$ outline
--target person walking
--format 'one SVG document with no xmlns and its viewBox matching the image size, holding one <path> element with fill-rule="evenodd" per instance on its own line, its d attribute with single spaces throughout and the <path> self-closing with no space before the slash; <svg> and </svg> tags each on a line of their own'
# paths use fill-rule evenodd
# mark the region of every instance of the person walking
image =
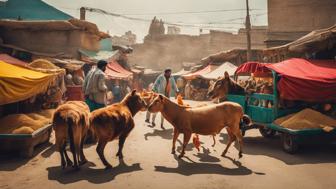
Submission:
<svg viewBox="0 0 336 189">
<path fill-rule="evenodd" d="M 101 108 L 106 106 L 107 102 L 107 91 L 108 89 L 105 82 L 105 74 L 104 72 L 106 68 L 107 64 L 107 62 L 103 60 L 99 60 L 95 69 L 90 70 L 85 78 L 83 85 L 83 89 L 85 97 L 85 101 L 88 105 L 91 111 Z"/>
<path fill-rule="evenodd" d="M 164 73 L 160 74 L 156 79 L 154 83 L 153 88 L 152 90 L 157 93 L 161 94 L 169 98 L 173 95 L 174 95 L 174 93 L 176 98 L 179 92 L 175 80 L 171 75 L 172 70 L 168 68 L 164 70 Z M 161 128 L 164 129 L 165 129 L 163 125 L 164 121 L 162 114 L 161 115 Z M 153 122 L 155 122 L 155 117 L 154 115 Z"/>
</svg>

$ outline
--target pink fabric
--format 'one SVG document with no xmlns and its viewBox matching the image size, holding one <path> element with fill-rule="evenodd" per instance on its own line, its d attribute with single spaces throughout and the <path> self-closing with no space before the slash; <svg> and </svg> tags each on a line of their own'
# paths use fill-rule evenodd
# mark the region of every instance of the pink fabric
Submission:
<svg viewBox="0 0 336 189">
<path fill-rule="evenodd" d="M 11 64 L 19 66 L 26 67 L 27 65 L 27 63 L 18 59 L 15 58 L 6 54 L 0 54 L 0 60 L 5 62 Z"/>
<path fill-rule="evenodd" d="M 106 68 L 105 73 L 106 74 L 108 78 L 113 79 L 127 79 L 131 77 L 132 77 L 133 73 L 125 69 L 121 66 L 115 61 L 114 60 L 109 62 Z"/>
</svg>

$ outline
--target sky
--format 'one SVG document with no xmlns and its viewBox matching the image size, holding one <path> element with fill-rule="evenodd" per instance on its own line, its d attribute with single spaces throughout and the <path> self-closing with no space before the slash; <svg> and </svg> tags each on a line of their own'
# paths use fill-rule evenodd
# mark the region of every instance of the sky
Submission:
<svg viewBox="0 0 336 189">
<path fill-rule="evenodd" d="M 166 22 L 187 25 L 181 28 L 181 34 L 199 35 L 199 29 L 203 27 L 203 33 L 207 33 L 211 29 L 233 32 L 237 32 L 239 28 L 244 27 L 246 12 L 245 0 L 121 0 L 60 0 L 42 0 L 49 4 L 79 19 L 79 8 L 83 6 L 102 9 L 109 12 L 149 20 L 156 16 Z M 128 20 L 123 18 L 110 16 L 97 13 L 86 12 L 86 20 L 97 24 L 100 30 L 106 32 L 108 31 L 110 35 L 121 35 L 130 30 L 137 35 L 137 41 L 142 42 L 143 38 L 148 32 L 150 22 Z M 249 0 L 251 20 L 252 25 L 267 25 L 267 0 Z"/>
</svg>

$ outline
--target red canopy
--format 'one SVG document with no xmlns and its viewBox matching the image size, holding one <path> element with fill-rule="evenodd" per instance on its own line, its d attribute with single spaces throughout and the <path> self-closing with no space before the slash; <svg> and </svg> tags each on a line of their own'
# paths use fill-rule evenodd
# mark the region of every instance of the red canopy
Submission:
<svg viewBox="0 0 336 189">
<path fill-rule="evenodd" d="M 133 73 L 125 69 L 121 66 L 114 60 L 113 60 L 109 62 L 106 68 L 105 72 L 108 78 L 113 79 L 127 79 L 132 77 Z"/>
<path fill-rule="evenodd" d="M 303 59 L 294 58 L 279 63 L 273 64 L 266 64 L 265 67 L 273 70 L 281 75 L 281 78 L 277 86 L 280 93 L 280 97 L 285 99 L 292 100 L 301 100 L 315 102 L 336 101 L 336 61 L 307 60 Z"/>
<path fill-rule="evenodd" d="M 235 75 L 240 74 L 249 74 L 251 73 L 256 74 L 269 73 L 270 71 L 269 69 L 265 67 L 265 63 L 253 62 L 247 62 L 247 63 L 240 65 L 235 72 Z"/>
<path fill-rule="evenodd" d="M 336 101 L 336 61 L 318 60 L 308 60 L 296 58 L 292 58 L 279 63 L 271 64 L 262 63 L 254 62 L 249 62 L 242 65 L 237 69 L 236 74 L 241 73 L 265 73 L 273 70 L 278 73 L 281 77 L 277 87 L 279 91 L 281 98 L 291 100 L 300 100 L 313 102 L 317 102 Z"/>
<path fill-rule="evenodd" d="M 0 60 L 5 62 L 11 64 L 23 67 L 26 67 L 27 65 L 27 63 L 18 59 L 15 58 L 6 54 L 0 54 Z"/>
</svg>

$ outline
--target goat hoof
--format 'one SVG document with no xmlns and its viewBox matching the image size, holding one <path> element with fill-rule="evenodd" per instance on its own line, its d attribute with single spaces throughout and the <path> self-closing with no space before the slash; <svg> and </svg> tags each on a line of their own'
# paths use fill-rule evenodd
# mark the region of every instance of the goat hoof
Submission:
<svg viewBox="0 0 336 189">
<path fill-rule="evenodd" d="M 226 153 L 228 152 L 224 152 L 220 155 L 223 157 L 226 157 Z"/>
<path fill-rule="evenodd" d="M 243 156 L 241 152 L 239 154 L 239 158 L 242 158 Z"/>
<path fill-rule="evenodd" d="M 79 170 L 81 168 L 77 165 L 75 165 L 71 167 L 75 170 Z"/>
<path fill-rule="evenodd" d="M 79 163 L 80 167 L 81 166 L 87 163 L 88 161 L 86 159 L 81 161 Z"/>
<path fill-rule="evenodd" d="M 69 161 L 67 163 L 67 167 L 73 167 L 73 162 Z"/>
<path fill-rule="evenodd" d="M 106 165 L 105 170 L 108 170 L 112 168 L 112 165 Z"/>
<path fill-rule="evenodd" d="M 180 159 L 185 155 L 181 154 L 177 157 Z"/>
<path fill-rule="evenodd" d="M 175 150 L 172 150 L 171 154 L 175 154 Z"/>
<path fill-rule="evenodd" d="M 162 130 L 166 130 L 165 129 L 162 125 L 161 128 Z"/>
</svg>

